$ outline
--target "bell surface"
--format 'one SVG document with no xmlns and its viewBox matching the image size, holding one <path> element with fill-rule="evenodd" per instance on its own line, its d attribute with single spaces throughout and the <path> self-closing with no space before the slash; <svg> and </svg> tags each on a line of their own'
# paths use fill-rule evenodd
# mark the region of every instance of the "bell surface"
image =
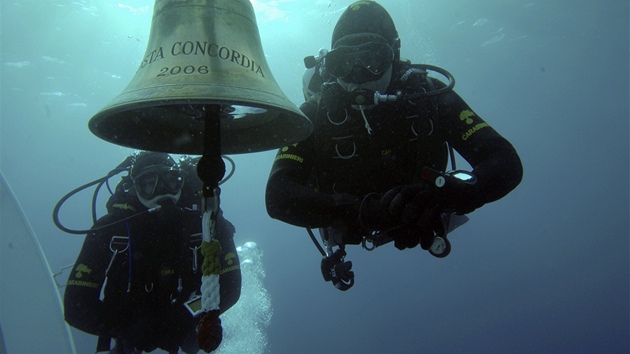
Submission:
<svg viewBox="0 0 630 354">
<path fill-rule="evenodd" d="M 156 0 L 146 53 L 134 77 L 123 91 L 90 119 L 89 128 L 95 135 L 111 143 L 137 149 L 171 153 L 201 155 L 204 149 L 204 113 L 208 105 L 220 105 L 221 154 L 233 154 L 255 152 L 277 148 L 301 141 L 312 132 L 312 123 L 284 94 L 273 77 L 263 52 L 253 8 L 249 0 Z"/>
</svg>

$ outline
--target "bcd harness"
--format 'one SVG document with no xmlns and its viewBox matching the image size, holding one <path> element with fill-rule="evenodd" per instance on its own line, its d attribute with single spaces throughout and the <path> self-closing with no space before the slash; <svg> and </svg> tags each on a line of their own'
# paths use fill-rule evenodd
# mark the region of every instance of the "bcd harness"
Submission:
<svg viewBox="0 0 630 354">
<path fill-rule="evenodd" d="M 350 176 L 335 175 L 335 163 L 343 164 L 362 153 L 358 148 L 355 138 L 355 133 L 360 133 L 358 126 L 340 128 L 348 123 L 350 119 L 348 112 L 351 106 L 359 110 L 368 136 L 379 134 L 390 134 L 389 140 L 398 139 L 400 148 L 415 148 L 415 153 L 407 156 L 416 160 L 415 169 L 408 177 L 415 183 L 420 182 L 422 174 L 429 170 L 444 174 L 449 158 L 455 171 L 454 151 L 443 138 L 437 137 L 439 124 L 439 114 L 438 110 L 440 97 L 452 89 L 455 81 L 451 74 L 443 69 L 428 65 L 413 65 L 403 62 L 393 82 L 393 87 L 401 88 L 392 95 L 366 90 L 346 92 L 335 82 L 325 83 L 322 87 L 322 98 L 334 98 L 332 103 L 323 101 L 317 111 L 318 134 L 316 138 L 318 149 L 332 157 L 332 161 L 325 156 L 318 163 L 333 171 L 327 177 L 330 185 L 325 193 L 342 193 L 344 190 L 337 190 L 335 184 L 339 178 L 365 178 L 360 171 L 353 171 Z M 344 235 L 336 235 L 339 231 L 329 227 L 320 229 L 320 233 L 325 249 L 319 244 L 312 230 L 307 228 L 310 237 L 323 257 L 321 264 L 321 270 L 325 281 L 331 281 L 336 288 L 343 291 L 350 289 L 354 284 L 354 274 L 351 270 L 352 263 L 345 260 L 345 242 L 337 241 L 343 239 Z M 370 251 L 393 240 L 386 233 L 374 232 L 369 235 L 364 235 L 361 241 L 363 248 Z M 428 77 L 428 70 L 437 72 L 448 78 L 449 84 L 445 85 Z M 381 120 L 370 120 L 364 107 L 381 108 L 379 114 Z M 441 242 L 448 242 L 445 238 L 448 231 L 451 215 L 441 215 L 444 229 L 444 238 Z M 442 253 L 437 254 L 430 251 L 436 257 L 445 257 L 450 250 L 450 244 L 436 246 Z M 313 185 L 319 189 L 321 181 L 319 176 L 314 176 Z M 464 215 L 465 220 L 458 220 L 456 227 L 468 220 Z"/>
<path fill-rule="evenodd" d="M 131 296 L 134 291 L 138 289 L 147 294 L 151 294 L 155 290 L 156 269 L 146 269 L 140 273 L 145 279 L 143 280 L 132 277 L 133 258 L 133 238 L 127 222 L 126 224 L 127 235 L 123 236 L 112 236 L 109 243 L 109 249 L 112 253 L 106 270 L 99 297 L 100 302 L 108 303 L 106 293 L 110 272 L 114 264 L 122 264 L 121 256 L 126 256 L 127 262 L 127 284 L 124 292 L 127 296 Z M 183 306 L 199 298 L 198 287 L 194 288 L 191 287 L 200 276 L 199 258 L 202 240 L 202 233 L 192 233 L 184 243 L 183 248 L 180 255 L 177 268 L 177 285 L 168 296 L 170 305 Z M 111 344 L 111 336 L 103 335 L 98 337 L 97 348 L 97 352 L 109 352 Z M 145 283 L 140 286 L 132 286 L 132 283 L 139 283 Z M 113 208 L 126 209 L 122 204 Z M 153 268 L 145 264 L 143 268 Z M 113 286 L 119 286 L 122 284 L 110 285 Z M 187 266 L 191 269 L 186 270 Z"/>
</svg>

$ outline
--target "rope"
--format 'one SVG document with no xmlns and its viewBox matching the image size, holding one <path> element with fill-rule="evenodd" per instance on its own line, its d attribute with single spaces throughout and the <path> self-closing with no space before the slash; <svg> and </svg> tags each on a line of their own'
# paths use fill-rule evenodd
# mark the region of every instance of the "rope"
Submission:
<svg viewBox="0 0 630 354">
<path fill-rule="evenodd" d="M 220 287 L 219 280 L 221 247 L 219 242 L 215 239 L 216 225 L 216 211 L 211 208 L 204 212 L 202 220 L 202 229 L 203 241 L 201 247 L 201 251 L 204 258 L 202 266 L 202 279 L 201 290 L 202 294 L 201 301 L 203 314 L 197 328 L 198 334 L 198 342 L 201 349 L 209 353 L 217 349 L 222 340 L 222 331 L 219 306 L 220 302 Z"/>
<path fill-rule="evenodd" d="M 205 240 L 201 246 L 201 252 L 204 258 L 204 261 L 202 267 L 202 282 L 201 286 L 202 298 L 202 307 L 204 311 L 209 311 L 219 309 L 220 297 L 219 274 L 220 269 L 219 256 L 221 249 L 220 243 L 216 240 L 212 240 L 209 244 Z"/>
</svg>

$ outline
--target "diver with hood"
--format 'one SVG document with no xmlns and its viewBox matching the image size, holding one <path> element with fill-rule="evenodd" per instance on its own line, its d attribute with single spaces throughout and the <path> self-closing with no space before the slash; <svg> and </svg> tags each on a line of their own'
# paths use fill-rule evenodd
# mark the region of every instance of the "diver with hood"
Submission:
<svg viewBox="0 0 630 354">
<path fill-rule="evenodd" d="M 520 159 L 512 144 L 475 113 L 453 89 L 454 77 L 445 70 L 432 65 L 416 64 L 400 58 L 401 41 L 392 18 L 381 5 L 373 1 L 356 1 L 345 10 L 334 27 L 330 51 L 322 49 L 317 57 L 304 58 L 308 71 L 303 84 L 306 101 L 299 107 L 314 124 L 313 134 L 303 141 L 280 149 L 275 158 L 266 187 L 266 207 L 270 216 L 290 224 L 307 228 L 323 256 L 321 267 L 324 278 L 341 290 L 348 290 L 355 283 L 350 261 L 345 261 L 345 245 L 360 244 L 369 249 L 393 241 L 398 250 L 419 246 L 437 257 L 445 257 L 451 249 L 445 235 L 456 226 L 454 220 L 486 204 L 503 198 L 521 182 L 523 170 Z M 456 171 L 455 151 L 472 167 L 472 171 Z M 321 247 L 311 232 L 310 228 L 318 228 L 326 250 Z M 446 83 L 432 76 L 436 73 L 444 76 Z"/>
<path fill-rule="evenodd" d="M 70 325 L 84 332 L 99 336 L 97 352 L 110 352 L 111 340 L 116 340 L 110 353 L 132 353 L 149 352 L 159 348 L 171 353 L 196 353 L 200 350 L 196 331 L 200 316 L 200 292 L 203 257 L 201 250 L 202 236 L 200 194 L 202 186 L 195 169 L 197 159 L 186 157 L 177 162 L 169 154 L 158 152 L 142 152 L 130 157 L 104 179 L 123 171 L 129 171 L 128 175 L 123 177 L 107 203 L 108 213 L 97 220 L 88 232 L 68 280 L 64 298 L 64 316 Z M 241 289 L 240 265 L 233 237 L 236 228 L 219 213 L 217 220 L 217 238 L 220 244 L 220 309 L 222 314 L 239 300 Z M 63 228 L 68 232 L 79 232 Z M 54 215 L 57 222 L 57 209 Z"/>
</svg>

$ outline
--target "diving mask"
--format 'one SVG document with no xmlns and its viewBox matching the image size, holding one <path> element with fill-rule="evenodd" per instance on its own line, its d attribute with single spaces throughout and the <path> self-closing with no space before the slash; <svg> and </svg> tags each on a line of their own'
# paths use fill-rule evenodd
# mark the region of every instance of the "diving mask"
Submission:
<svg viewBox="0 0 630 354">
<path fill-rule="evenodd" d="M 355 45 L 344 45 L 342 42 L 326 55 L 325 62 L 326 69 L 331 75 L 349 82 L 360 83 L 377 80 L 390 68 L 393 62 L 394 53 L 391 47 L 385 43 L 372 41 Z"/>
<path fill-rule="evenodd" d="M 138 197 L 146 200 L 150 200 L 161 195 L 176 195 L 180 192 L 184 182 L 182 171 L 176 167 L 160 165 L 148 166 L 133 178 L 135 189 Z"/>
</svg>

